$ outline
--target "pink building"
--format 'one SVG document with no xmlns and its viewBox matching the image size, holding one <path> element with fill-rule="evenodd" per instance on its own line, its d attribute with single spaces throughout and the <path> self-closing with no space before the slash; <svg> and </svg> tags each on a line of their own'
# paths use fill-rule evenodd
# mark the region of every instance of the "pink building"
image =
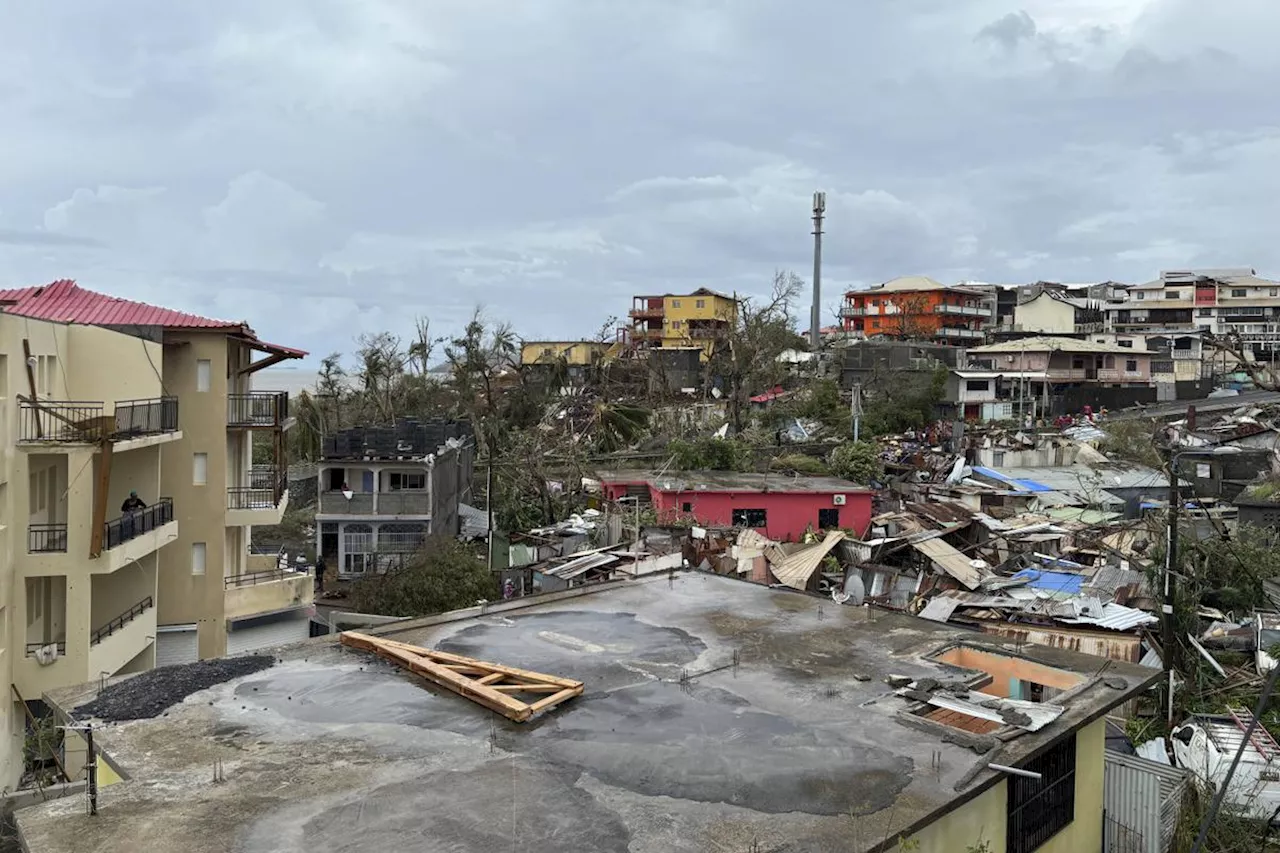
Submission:
<svg viewBox="0 0 1280 853">
<path fill-rule="evenodd" d="M 638 471 L 615 471 L 600 476 L 605 497 L 611 500 L 638 499 L 655 507 L 660 521 L 690 520 L 704 525 L 749 527 L 777 541 L 799 541 L 808 530 L 845 529 L 861 537 L 867 531 L 872 513 L 873 491 L 845 480 L 828 477 L 795 477 L 772 474 L 721 472 L 677 472 L 660 475 Z"/>
</svg>

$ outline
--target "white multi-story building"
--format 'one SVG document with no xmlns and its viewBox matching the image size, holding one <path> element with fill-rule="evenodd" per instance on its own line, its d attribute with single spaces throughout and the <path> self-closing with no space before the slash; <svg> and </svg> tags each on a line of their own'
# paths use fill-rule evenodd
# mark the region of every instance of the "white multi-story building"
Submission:
<svg viewBox="0 0 1280 853">
<path fill-rule="evenodd" d="M 1131 287 L 1126 301 L 1107 306 L 1108 325 L 1114 332 L 1152 332 L 1156 330 L 1195 330 L 1215 336 L 1237 338 L 1247 351 L 1269 358 L 1272 351 L 1280 347 L 1280 282 L 1261 278 L 1250 268 L 1163 271 L 1158 279 Z"/>
</svg>

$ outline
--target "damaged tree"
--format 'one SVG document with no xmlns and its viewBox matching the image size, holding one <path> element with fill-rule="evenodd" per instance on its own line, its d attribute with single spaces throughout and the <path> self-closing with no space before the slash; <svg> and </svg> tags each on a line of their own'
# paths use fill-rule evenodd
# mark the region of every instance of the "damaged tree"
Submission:
<svg viewBox="0 0 1280 853">
<path fill-rule="evenodd" d="M 795 273 L 779 271 L 774 274 L 770 297 L 766 301 L 758 303 L 748 297 L 737 298 L 737 317 L 716 332 L 705 370 L 708 386 L 717 378 L 722 384 L 726 402 L 727 419 L 733 432 L 739 433 L 745 428 L 751 395 L 781 383 L 786 369 L 777 359 L 784 350 L 802 347 L 804 343 L 796 332 L 792 304 L 803 290 L 803 282 Z"/>
</svg>

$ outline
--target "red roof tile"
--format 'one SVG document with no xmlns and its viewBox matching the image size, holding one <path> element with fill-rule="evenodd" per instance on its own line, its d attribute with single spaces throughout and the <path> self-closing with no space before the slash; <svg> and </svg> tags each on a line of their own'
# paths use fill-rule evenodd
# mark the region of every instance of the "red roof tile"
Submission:
<svg viewBox="0 0 1280 853">
<path fill-rule="evenodd" d="M 48 285 L 0 290 L 0 311 L 14 315 L 48 321 L 103 326 L 158 326 L 169 329 L 193 329 L 222 330 L 245 339 L 250 345 L 291 357 L 304 357 L 306 351 L 269 344 L 259 340 L 247 323 L 218 320 L 103 294 L 82 288 L 70 280 L 59 280 Z"/>
</svg>

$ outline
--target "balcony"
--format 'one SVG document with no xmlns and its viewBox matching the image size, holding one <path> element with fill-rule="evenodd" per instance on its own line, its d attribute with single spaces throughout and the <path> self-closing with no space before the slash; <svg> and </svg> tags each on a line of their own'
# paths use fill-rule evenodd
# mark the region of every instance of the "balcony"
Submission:
<svg viewBox="0 0 1280 853">
<path fill-rule="evenodd" d="M 228 394 L 227 427 L 287 429 L 290 424 L 287 392 L 253 392 L 245 394 Z"/>
<path fill-rule="evenodd" d="M 841 317 L 862 317 L 868 315 L 868 309 L 864 307 L 855 307 L 846 305 L 841 308 Z"/>
<path fill-rule="evenodd" d="M 116 673 L 152 643 L 156 635 L 157 613 L 152 596 L 147 596 L 91 633 L 90 638 L 88 669 L 91 673 Z"/>
<path fill-rule="evenodd" d="M 1178 349 L 1176 348 L 1170 351 L 1169 356 L 1174 360 L 1201 360 L 1201 352 L 1197 349 Z"/>
<path fill-rule="evenodd" d="M 727 325 L 720 327 L 694 327 L 686 330 L 688 338 L 695 340 L 705 340 L 714 339 L 725 336 L 729 330 Z"/>
<path fill-rule="evenodd" d="M 664 316 L 664 307 L 647 307 L 645 308 L 634 308 L 629 312 L 629 316 L 633 319 L 641 320 L 662 319 Z"/>
<path fill-rule="evenodd" d="M 990 316 L 993 312 L 988 308 L 977 306 L 964 306 L 943 304 L 937 305 L 934 309 L 936 313 L 954 315 L 982 317 Z"/>
<path fill-rule="evenodd" d="M 230 526 L 263 525 L 279 524 L 288 502 L 287 472 L 268 467 L 255 467 L 248 472 L 247 485 L 228 487 L 227 492 L 227 511 L 226 524 Z"/>
<path fill-rule="evenodd" d="M 414 491 L 368 492 L 353 492 L 349 500 L 342 491 L 321 491 L 319 515 L 368 515 L 384 517 L 401 516 L 430 516 L 431 512 L 429 491 Z"/>
<path fill-rule="evenodd" d="M 104 524 L 103 539 L 103 557 L 92 566 L 95 572 L 114 572 L 131 564 L 175 540 L 179 536 L 172 498 L 162 497 L 153 504 L 140 511 L 125 514 Z"/>
<path fill-rule="evenodd" d="M 66 523 L 41 523 L 28 525 L 28 535 L 27 552 L 33 554 L 62 553 L 67 552 L 68 532 L 68 527 Z"/>
<path fill-rule="evenodd" d="M 67 648 L 65 640 L 30 643 L 25 643 L 25 656 L 29 658 L 35 657 L 39 650 L 47 646 L 56 646 L 57 656 L 63 658 L 66 654 Z"/>
<path fill-rule="evenodd" d="M 19 423 L 19 443 L 40 444 L 96 444 L 108 439 L 119 444 L 116 449 L 121 451 L 180 438 L 178 430 L 178 402 L 176 397 L 118 401 L 111 415 L 106 414 L 106 405 L 99 401 L 41 401 L 37 404 L 24 400 L 20 402 Z"/>
<path fill-rule="evenodd" d="M 297 572 L 287 568 L 229 576 L 224 581 L 224 619 L 233 620 L 260 614 L 272 613 L 312 604 L 314 597 L 314 577 L 310 571 Z"/>
<path fill-rule="evenodd" d="M 1074 332 L 1077 334 L 1089 334 L 1100 333 L 1105 330 L 1105 323 L 1101 322 L 1093 322 L 1089 323 L 1074 323 Z"/>
<path fill-rule="evenodd" d="M 976 339 L 981 339 L 985 338 L 985 333 L 979 330 L 957 327 L 941 327 L 936 332 L 936 337 Z"/>
</svg>

